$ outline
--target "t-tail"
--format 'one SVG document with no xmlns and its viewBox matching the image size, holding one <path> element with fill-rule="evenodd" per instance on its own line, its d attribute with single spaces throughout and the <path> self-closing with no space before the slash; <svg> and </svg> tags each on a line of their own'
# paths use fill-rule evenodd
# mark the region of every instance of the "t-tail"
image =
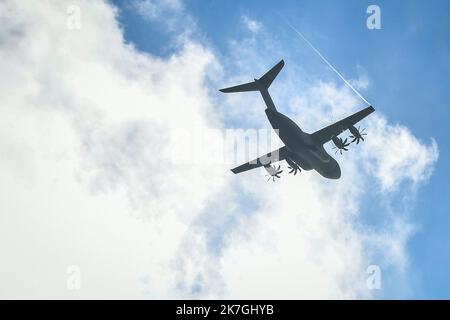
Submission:
<svg viewBox="0 0 450 320">
<path fill-rule="evenodd" d="M 281 60 L 272 68 L 260 78 L 248 83 L 222 89 L 218 90 L 224 93 L 242 92 L 253 91 L 260 91 L 263 98 L 268 109 L 276 110 L 275 106 L 269 94 L 268 89 L 278 74 L 284 66 L 284 60 Z"/>
</svg>

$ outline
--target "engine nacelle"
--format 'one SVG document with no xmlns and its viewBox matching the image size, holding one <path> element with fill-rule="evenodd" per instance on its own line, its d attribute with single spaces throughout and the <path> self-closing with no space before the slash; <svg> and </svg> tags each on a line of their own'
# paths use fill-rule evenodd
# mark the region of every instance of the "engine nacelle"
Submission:
<svg viewBox="0 0 450 320">
<path fill-rule="evenodd" d="M 333 135 L 332 140 L 336 148 L 341 149 L 343 148 L 343 143 L 342 139 L 335 136 L 334 137 Z"/>
<path fill-rule="evenodd" d="M 340 154 L 342 154 L 342 151 L 348 151 L 347 147 L 350 145 L 347 138 L 344 141 L 342 138 L 336 137 L 335 136 L 331 138 L 335 146 L 333 149 L 336 149 L 336 154 L 339 150 Z"/>
<path fill-rule="evenodd" d="M 365 128 L 361 130 L 360 130 L 359 126 L 357 130 L 357 128 L 353 126 L 351 126 L 350 128 L 349 126 L 349 131 L 350 131 L 352 135 L 349 137 L 354 140 L 351 141 L 352 144 L 355 140 L 358 145 L 360 141 L 364 141 L 364 137 L 362 137 L 368 134 L 364 133 Z"/>
<path fill-rule="evenodd" d="M 349 130 L 353 136 L 357 137 L 360 136 L 360 133 L 358 129 L 352 125 L 352 126 L 349 127 Z"/>
</svg>

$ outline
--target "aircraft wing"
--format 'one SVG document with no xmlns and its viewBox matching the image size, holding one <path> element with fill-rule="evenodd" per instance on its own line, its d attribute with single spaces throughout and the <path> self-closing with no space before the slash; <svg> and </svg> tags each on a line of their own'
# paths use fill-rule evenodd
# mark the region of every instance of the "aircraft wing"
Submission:
<svg viewBox="0 0 450 320">
<path fill-rule="evenodd" d="M 329 141 L 334 137 L 337 136 L 366 117 L 370 114 L 376 110 L 371 106 L 370 106 L 358 112 L 335 123 L 317 131 L 312 134 L 313 139 L 323 144 Z"/>
<path fill-rule="evenodd" d="M 262 166 L 269 165 L 272 163 L 284 160 L 287 156 L 288 152 L 288 150 L 285 145 L 282 147 L 258 158 L 241 165 L 235 168 L 231 169 L 232 172 L 236 174 L 246 171 L 254 169 Z"/>
</svg>

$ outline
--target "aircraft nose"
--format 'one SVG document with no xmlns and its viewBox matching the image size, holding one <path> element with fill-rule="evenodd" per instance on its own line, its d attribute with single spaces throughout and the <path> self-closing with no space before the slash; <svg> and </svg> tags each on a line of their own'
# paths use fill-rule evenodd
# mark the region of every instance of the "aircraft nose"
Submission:
<svg viewBox="0 0 450 320">
<path fill-rule="evenodd" d="M 341 171 L 339 166 L 337 166 L 333 173 L 333 179 L 339 179 L 341 176 Z"/>
<path fill-rule="evenodd" d="M 338 179 L 342 176 L 341 175 L 340 169 L 335 175 L 336 176 L 333 178 Z"/>
<path fill-rule="evenodd" d="M 341 176 L 341 171 L 339 165 L 336 165 L 333 169 L 333 170 L 329 172 L 328 177 L 328 178 L 333 179 L 339 179 Z"/>
</svg>

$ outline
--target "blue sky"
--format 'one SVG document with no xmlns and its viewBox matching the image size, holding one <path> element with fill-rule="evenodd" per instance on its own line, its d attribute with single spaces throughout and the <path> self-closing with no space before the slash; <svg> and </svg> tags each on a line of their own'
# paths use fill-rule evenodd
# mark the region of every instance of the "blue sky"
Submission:
<svg viewBox="0 0 450 320">
<path fill-rule="evenodd" d="M 162 0 L 69 0 L 65 1 L 0 2 L 0 19 L 5 22 L 0 34 L 0 114 L 0 188 L 5 200 L 0 202 L 0 249 L 4 258 L 0 274 L 0 297 L 13 298 L 253 298 L 450 298 L 448 198 L 448 112 L 450 72 L 450 4 L 446 1 L 377 1 L 278 1 L 238 1 Z M 253 79 L 283 58 L 287 64 L 269 89 L 277 108 L 309 133 L 365 105 L 285 22 L 285 18 L 303 33 L 374 106 L 376 111 L 360 123 L 368 132 L 367 139 L 336 158 L 343 174 L 339 180 L 326 180 L 316 172 L 304 170 L 295 177 L 285 171 L 277 183 L 267 182 L 264 169 L 235 175 L 228 169 L 244 161 L 229 162 L 228 156 L 251 156 L 230 147 L 229 142 L 242 145 L 246 132 L 260 137 L 260 128 L 275 136 L 267 121 L 261 97 L 257 93 L 223 95 L 217 89 Z M 367 5 L 376 3 L 381 9 L 381 30 L 367 30 Z M 381 290 L 371 290 L 367 268 L 375 264 L 382 273 Z M 266 153 L 275 147 L 262 145 L 248 153 Z M 331 152 L 332 142 L 324 145 Z"/>
<path fill-rule="evenodd" d="M 448 132 L 449 117 L 450 85 L 450 3 L 446 1 L 315 1 L 279 1 L 275 6 L 273 1 L 200 1 L 190 0 L 185 2 L 186 11 L 195 19 L 200 37 L 211 45 L 219 56 L 229 56 L 229 40 L 244 37 L 240 25 L 243 14 L 263 23 L 266 30 L 280 41 L 287 52 L 280 52 L 280 56 L 273 56 L 273 62 L 286 54 L 291 58 L 302 59 L 306 71 L 314 77 L 336 77 L 323 63 L 286 25 L 277 13 L 278 12 L 304 33 L 315 46 L 347 77 L 356 77 L 357 65 L 362 66 L 370 79 L 371 87 L 363 94 L 394 123 L 399 123 L 409 127 L 419 139 L 428 142 L 432 136 L 438 142 L 440 154 L 432 179 L 420 188 L 414 206 L 408 208 L 413 219 L 420 227 L 409 242 L 410 268 L 405 276 L 411 284 L 409 298 L 448 298 L 450 290 L 450 256 L 448 248 L 450 244 L 449 201 L 450 187 L 449 183 L 448 148 L 450 136 Z M 121 9 L 119 19 L 124 29 L 126 40 L 135 44 L 139 49 L 161 57 L 168 57 L 174 50 L 172 35 L 160 21 L 149 21 L 130 9 L 126 2 L 115 0 L 115 4 Z M 366 26 L 366 9 L 371 3 L 381 7 L 382 30 L 368 30 Z M 394 284 L 382 293 L 381 297 L 401 297 Z M 376 209 L 369 211 L 368 221 L 376 221 Z"/>
</svg>

